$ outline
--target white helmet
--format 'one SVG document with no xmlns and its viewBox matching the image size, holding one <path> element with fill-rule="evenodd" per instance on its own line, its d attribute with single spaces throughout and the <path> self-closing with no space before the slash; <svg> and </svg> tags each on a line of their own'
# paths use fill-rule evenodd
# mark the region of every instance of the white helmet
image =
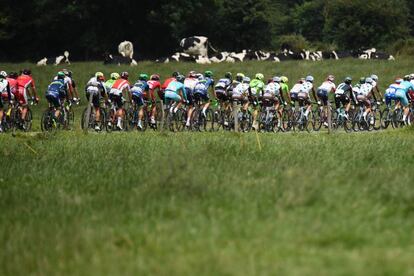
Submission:
<svg viewBox="0 0 414 276">
<path fill-rule="evenodd" d="M 277 82 L 277 83 L 281 82 L 281 78 L 277 76 L 273 77 L 272 80 L 273 82 Z"/>
<path fill-rule="evenodd" d="M 414 73 L 412 73 L 411 75 L 410 73 L 410 78 L 413 79 L 414 79 Z"/>
<path fill-rule="evenodd" d="M 398 77 L 395 81 L 395 83 L 399 84 L 402 83 L 403 79 L 399 78 Z"/>
<path fill-rule="evenodd" d="M 310 76 L 307 76 L 305 80 L 311 82 L 315 81 L 314 80 L 314 77 L 309 75 Z"/>
<path fill-rule="evenodd" d="M 0 73 L 0 77 L 6 78 L 8 76 L 6 72 L 5 71 L 1 71 Z"/>
<path fill-rule="evenodd" d="M 378 76 L 374 74 L 372 76 L 371 74 L 371 79 L 375 80 L 373 81 L 378 81 Z"/>
<path fill-rule="evenodd" d="M 367 77 L 365 80 L 366 83 L 370 83 L 370 85 L 373 81 L 374 80 L 370 77 Z"/>
</svg>

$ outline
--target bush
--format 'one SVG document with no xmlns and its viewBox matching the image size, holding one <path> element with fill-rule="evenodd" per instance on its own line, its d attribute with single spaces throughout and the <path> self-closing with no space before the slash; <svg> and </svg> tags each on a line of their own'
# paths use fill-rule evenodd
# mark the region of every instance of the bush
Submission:
<svg viewBox="0 0 414 276">
<path fill-rule="evenodd" d="M 411 39 L 402 39 L 398 40 L 391 46 L 390 46 L 388 50 L 392 53 L 398 56 L 399 55 L 408 55 L 413 56 L 414 54 L 414 38 L 409 38 Z"/>
<path fill-rule="evenodd" d="M 309 43 L 302 35 L 291 34 L 293 35 L 287 35 L 281 36 L 277 38 L 276 39 L 275 45 L 276 45 L 281 49 L 289 49 L 293 51 L 300 51 L 304 49 L 309 49 L 310 44 Z"/>
</svg>

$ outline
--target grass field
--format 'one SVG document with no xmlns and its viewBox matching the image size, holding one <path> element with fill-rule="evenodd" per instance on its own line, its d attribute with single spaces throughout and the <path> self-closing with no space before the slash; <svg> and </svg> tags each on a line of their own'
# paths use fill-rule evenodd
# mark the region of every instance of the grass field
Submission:
<svg viewBox="0 0 414 276">
<path fill-rule="evenodd" d="M 0 254 L 0 275 L 287 275 L 414 275 L 414 129 L 390 130 L 372 133 L 310 133 L 265 134 L 209 133 L 84 133 L 77 130 L 53 134 L 34 134 L 0 135 L 0 236 L 2 247 Z M 272 72 L 283 72 L 292 80 L 311 71 L 320 82 L 324 75 L 331 72 L 341 78 L 349 73 L 355 78 L 376 72 L 380 77 L 382 87 L 395 76 L 408 73 L 414 64 L 407 59 L 396 62 L 368 62 L 356 61 L 309 63 L 256 63 L 206 66 L 194 65 L 197 70 L 211 68 L 219 74 L 229 70 L 255 72 L 259 70 L 268 75 Z M 173 70 L 188 71 L 190 64 L 160 65 L 145 63 L 131 70 L 135 75 L 142 70 L 148 72 L 157 71 L 166 76 Z M 108 73 L 116 67 L 105 68 L 93 63 L 83 63 L 70 66 L 79 82 L 83 83 L 98 68 Z M 44 89 L 56 68 L 49 67 L 33 69 L 39 87 Z M 23 68 L 23 64 L 0 64 L 0 69 L 9 70 Z M 39 113 L 46 106 L 44 102 L 34 110 Z"/>
</svg>

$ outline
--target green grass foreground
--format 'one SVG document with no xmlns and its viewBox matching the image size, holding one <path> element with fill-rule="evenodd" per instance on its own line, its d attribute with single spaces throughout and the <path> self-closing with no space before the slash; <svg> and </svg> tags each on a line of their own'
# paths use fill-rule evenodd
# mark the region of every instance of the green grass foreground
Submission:
<svg viewBox="0 0 414 276">
<path fill-rule="evenodd" d="M 410 129 L 374 133 L 336 134 L 257 134 L 215 133 L 139 133 L 85 134 L 75 131 L 50 135 L 38 134 L 0 135 L 0 234 L 2 247 L 0 253 L 0 275 L 406 275 L 414 273 L 414 155 L 414 132 Z"/>
</svg>

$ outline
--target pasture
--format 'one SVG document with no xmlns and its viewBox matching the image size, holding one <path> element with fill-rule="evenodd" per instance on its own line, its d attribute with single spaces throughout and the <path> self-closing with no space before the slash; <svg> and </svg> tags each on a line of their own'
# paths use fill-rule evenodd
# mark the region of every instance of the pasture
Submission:
<svg viewBox="0 0 414 276">
<path fill-rule="evenodd" d="M 200 133 L 138 132 L 116 133 L 84 133 L 77 129 L 52 134 L 22 133 L 0 135 L 0 235 L 2 246 L 0 253 L 0 275 L 281 275 L 405 275 L 414 273 L 414 180 L 414 130 L 410 128 L 369 133 L 290 133 L 278 134 Z M 318 85 L 328 73 L 340 78 L 350 75 L 356 80 L 361 76 L 376 73 L 379 77 L 382 90 L 396 76 L 411 73 L 414 63 L 407 58 L 394 62 L 346 60 L 342 61 L 267 63 L 256 62 L 214 65 L 141 63 L 136 67 L 104 67 L 99 63 L 76 63 L 70 66 L 83 97 L 83 85 L 95 71 L 102 71 L 107 75 L 113 71 L 129 70 L 131 76 L 137 76 L 139 72 L 160 73 L 163 78 L 175 71 L 203 70 L 212 69 L 217 77 L 227 71 L 242 72 L 251 75 L 259 71 L 266 75 L 285 74 L 291 82 L 306 74 L 313 74 Z M 31 68 L 42 96 L 49 81 L 58 68 L 52 67 Z M 38 132 L 40 112 L 47 107 L 43 97 L 42 102 L 34 108 L 34 130 Z M 0 69 L 10 71 L 30 66 L 26 64 L 0 64 Z M 80 113 L 86 102 L 82 97 L 83 104 L 75 109 Z"/>
</svg>

